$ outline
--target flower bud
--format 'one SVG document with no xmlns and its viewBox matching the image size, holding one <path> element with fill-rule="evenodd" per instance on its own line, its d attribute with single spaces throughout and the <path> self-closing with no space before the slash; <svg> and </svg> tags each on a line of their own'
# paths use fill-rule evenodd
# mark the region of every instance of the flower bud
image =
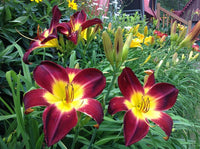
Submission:
<svg viewBox="0 0 200 149">
<path fill-rule="evenodd" d="M 112 44 L 111 40 L 107 32 L 105 30 L 102 34 L 103 45 L 105 54 L 107 59 L 111 64 L 112 65 L 114 65 L 113 53 Z"/>
<path fill-rule="evenodd" d="M 178 45 L 183 39 L 184 39 L 187 32 L 187 28 L 184 28 L 180 33 L 176 42 L 177 42 Z"/>
<path fill-rule="evenodd" d="M 174 54 L 172 58 L 172 61 L 175 66 L 177 64 L 179 60 L 178 57 L 178 53 L 177 52 L 175 53 Z"/>
<path fill-rule="evenodd" d="M 111 31 L 112 27 L 112 23 L 110 22 L 108 25 L 108 26 L 107 30 L 110 31 Z"/>
<path fill-rule="evenodd" d="M 165 41 L 166 37 L 167 36 L 162 36 L 160 40 L 160 43 L 163 43 Z"/>
<path fill-rule="evenodd" d="M 190 33 L 186 36 L 184 40 L 180 43 L 179 48 L 184 47 L 191 47 L 193 42 L 194 42 L 200 33 L 200 21 L 198 21 L 198 22 L 193 28 Z"/>
<path fill-rule="evenodd" d="M 130 33 L 127 38 L 123 47 L 122 54 L 122 62 L 123 62 L 127 59 L 128 53 L 130 46 L 130 45 L 132 41 L 132 33 Z"/>
<path fill-rule="evenodd" d="M 171 36 L 170 34 L 171 38 L 173 38 L 173 37 L 176 33 L 177 25 L 177 21 L 176 21 L 172 24 L 171 31 Z"/>
<path fill-rule="evenodd" d="M 120 28 L 119 26 L 115 34 L 114 45 L 114 55 L 116 63 L 116 65 L 117 67 L 122 58 L 122 54 L 123 44 L 123 39 L 121 26 Z"/>
<path fill-rule="evenodd" d="M 142 66 L 148 62 L 150 60 L 151 56 L 150 54 L 141 65 L 140 63 L 140 66 Z"/>
<path fill-rule="evenodd" d="M 182 58 L 180 59 L 184 60 L 185 59 L 185 55 L 183 54 L 182 53 Z"/>
<path fill-rule="evenodd" d="M 145 26 L 144 29 L 144 36 L 146 37 L 148 34 L 148 26 Z"/>
<path fill-rule="evenodd" d="M 188 61 L 192 61 L 193 51 L 190 51 Z"/>
</svg>

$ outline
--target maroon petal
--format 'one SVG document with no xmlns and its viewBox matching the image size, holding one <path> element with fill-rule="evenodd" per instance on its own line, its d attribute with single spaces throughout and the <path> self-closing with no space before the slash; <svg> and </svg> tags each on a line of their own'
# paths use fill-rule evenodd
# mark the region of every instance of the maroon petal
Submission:
<svg viewBox="0 0 200 149">
<path fill-rule="evenodd" d="M 89 69 L 84 69 L 75 76 L 72 82 L 72 83 L 81 85 L 82 89 L 84 90 L 82 98 L 93 98 L 100 94 L 103 90 L 105 88 L 106 82 L 106 78 L 104 77 L 102 72 L 97 69 L 93 68 L 87 68 Z"/>
<path fill-rule="evenodd" d="M 57 38 L 57 35 L 56 34 L 52 34 L 50 35 L 42 41 L 41 42 L 42 45 L 45 45 L 45 43 L 55 38 Z"/>
<path fill-rule="evenodd" d="M 36 106 L 48 106 L 49 104 L 47 100 L 43 97 L 44 95 L 47 91 L 44 89 L 36 89 L 32 90 L 26 93 L 23 99 L 25 108 L 26 109 Z"/>
<path fill-rule="evenodd" d="M 87 28 L 93 25 L 98 24 L 101 26 L 103 26 L 100 24 L 104 23 L 99 19 L 97 18 L 93 18 L 95 19 L 88 20 L 84 22 L 81 26 L 82 27 L 82 31 Z"/>
<path fill-rule="evenodd" d="M 101 105 L 99 101 L 94 99 L 89 99 L 90 98 L 86 99 L 83 99 L 81 107 L 77 108 L 76 110 L 86 114 L 87 115 L 91 117 L 99 124 L 102 122 L 103 118 L 103 110 Z"/>
<path fill-rule="evenodd" d="M 130 109 L 125 115 L 124 118 L 124 133 L 125 141 L 125 145 L 128 146 L 132 144 L 137 142 L 142 139 L 146 136 L 149 130 L 149 125 L 147 125 L 148 121 L 146 122 L 143 120 L 136 117 Z"/>
<path fill-rule="evenodd" d="M 155 123 L 157 125 L 165 132 L 168 137 L 170 136 L 172 130 L 173 122 L 172 118 L 168 115 L 166 113 L 160 112 L 160 117 L 156 119 L 151 119 L 151 121 Z"/>
<path fill-rule="evenodd" d="M 128 100 L 123 97 L 115 97 L 111 99 L 109 103 L 108 110 L 108 112 L 112 115 L 120 111 L 127 111 L 128 109 L 126 105 L 125 106 L 125 101 Z"/>
<path fill-rule="evenodd" d="M 69 41 L 70 40 L 71 41 L 76 45 L 78 41 L 78 33 L 79 35 L 78 31 L 76 31 L 72 33 L 67 37 Z"/>
<path fill-rule="evenodd" d="M 74 14 L 73 15 L 71 18 L 71 19 L 73 22 L 71 23 L 76 24 L 77 23 L 81 24 L 85 22 L 87 18 L 87 16 L 84 10 L 80 10 L 82 11 L 77 12 Z"/>
<path fill-rule="evenodd" d="M 69 111 L 61 111 L 54 105 L 56 104 L 53 104 L 46 108 L 43 114 L 44 132 L 46 142 L 48 146 L 50 146 L 56 143 L 64 137 L 77 123 L 77 115 L 75 109 L 73 109 Z"/>
<path fill-rule="evenodd" d="M 36 67 L 33 73 L 33 76 L 35 80 L 40 87 L 44 88 L 50 92 L 52 93 L 52 85 L 54 82 L 59 80 L 62 81 L 66 82 L 66 85 L 69 80 L 67 73 L 65 69 L 59 65 L 53 62 L 49 61 L 42 61 L 40 65 Z"/>
<path fill-rule="evenodd" d="M 144 90 L 138 79 L 135 75 L 133 71 L 129 68 L 127 67 L 125 68 L 124 68 L 122 73 L 121 74 L 118 78 L 118 84 L 120 89 L 122 93 L 128 100 L 132 98 L 131 97 L 134 93 L 138 93 L 139 92 L 143 94 L 144 92 Z"/>
<path fill-rule="evenodd" d="M 167 110 L 172 107 L 175 103 L 178 95 L 178 89 L 177 89 L 172 85 L 168 83 L 158 83 L 156 84 L 151 88 L 150 89 L 147 93 L 147 97 L 149 94 L 150 98 L 151 96 L 154 103 L 155 101 L 156 106 L 154 110 L 158 111 L 162 111 Z"/>
<path fill-rule="evenodd" d="M 57 27 L 58 32 L 59 32 L 67 36 L 70 34 L 71 34 L 72 28 L 70 22 L 66 23 L 64 22 L 57 25 Z"/>
<path fill-rule="evenodd" d="M 41 45 L 40 40 L 37 40 L 31 43 L 29 48 L 25 53 L 23 57 L 23 62 L 26 64 L 30 64 L 28 60 L 28 58 L 31 52 L 37 48 L 41 47 Z"/>
<path fill-rule="evenodd" d="M 54 28 L 55 28 L 57 24 L 58 24 L 61 17 L 61 12 L 59 10 L 57 5 L 53 7 L 52 12 L 53 15 L 52 18 L 49 30 L 50 30 L 50 33 L 52 33 Z"/>
</svg>

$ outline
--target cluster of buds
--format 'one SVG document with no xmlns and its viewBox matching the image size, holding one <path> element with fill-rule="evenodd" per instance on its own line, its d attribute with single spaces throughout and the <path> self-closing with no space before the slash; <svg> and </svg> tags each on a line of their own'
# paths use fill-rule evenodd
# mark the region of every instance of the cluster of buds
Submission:
<svg viewBox="0 0 200 149">
<path fill-rule="evenodd" d="M 191 51 L 190 52 L 188 60 L 189 62 L 194 60 L 198 58 L 199 54 L 200 53 L 198 53 L 193 56 L 193 53 L 195 52 Z"/>
<path fill-rule="evenodd" d="M 170 38 L 171 42 L 171 46 L 172 45 L 176 46 L 180 44 L 180 43 L 185 37 L 187 32 L 187 28 L 185 27 L 181 29 L 182 30 L 179 29 L 180 25 L 179 23 L 178 26 L 176 21 L 172 24 Z M 178 35 L 177 30 L 178 29 L 179 30 L 181 30 L 180 31 Z"/>
<path fill-rule="evenodd" d="M 198 22 L 193 28 L 189 34 L 184 38 L 182 38 L 184 39 L 179 41 L 181 41 L 178 48 L 179 49 L 183 47 L 186 47 L 191 48 L 194 43 L 199 35 L 200 33 L 200 21 L 198 21 Z"/>
<path fill-rule="evenodd" d="M 123 42 L 123 38 L 122 31 L 121 27 L 118 27 L 117 32 L 116 30 L 114 41 L 114 45 L 112 45 L 112 41 L 111 41 L 110 37 L 106 31 L 103 32 L 102 35 L 104 51 L 107 59 L 113 67 L 118 67 L 127 59 L 129 47 L 132 40 L 132 34 L 129 34 L 124 44 Z"/>
</svg>

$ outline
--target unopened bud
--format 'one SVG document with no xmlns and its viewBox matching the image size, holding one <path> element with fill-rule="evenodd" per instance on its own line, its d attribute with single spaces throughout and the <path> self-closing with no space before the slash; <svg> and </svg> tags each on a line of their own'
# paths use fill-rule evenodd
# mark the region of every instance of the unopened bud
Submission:
<svg viewBox="0 0 200 149">
<path fill-rule="evenodd" d="M 123 42 L 122 30 L 121 27 L 118 27 L 118 28 L 115 34 L 114 45 L 114 54 L 117 67 L 119 65 L 117 64 L 121 61 L 122 57 Z"/>
<path fill-rule="evenodd" d="M 177 21 L 176 21 L 172 24 L 171 31 L 171 36 L 170 34 L 171 38 L 176 34 L 177 25 Z"/>
<path fill-rule="evenodd" d="M 182 53 L 182 58 L 180 59 L 184 60 L 185 59 L 185 55 L 183 54 Z"/>
<path fill-rule="evenodd" d="M 180 44 L 179 47 L 191 47 L 193 42 L 194 42 L 200 33 L 200 21 L 198 21 L 198 22 L 193 28 L 191 31 Z"/>
<path fill-rule="evenodd" d="M 123 47 L 122 54 L 122 62 L 124 62 L 127 58 L 130 45 L 132 41 L 132 33 L 130 33 L 127 38 Z"/>
<path fill-rule="evenodd" d="M 110 31 L 111 31 L 112 27 L 112 23 L 110 22 L 108 25 L 108 26 L 107 30 Z"/>
<path fill-rule="evenodd" d="M 178 53 L 177 52 L 175 53 L 174 54 L 172 58 L 172 61 L 175 66 L 177 58 L 178 57 Z"/>
<path fill-rule="evenodd" d="M 177 40 L 177 44 L 179 44 L 185 37 L 187 32 L 187 28 L 184 28 L 180 33 L 178 39 Z"/>
<path fill-rule="evenodd" d="M 188 61 L 192 61 L 193 51 L 190 51 Z"/>
<path fill-rule="evenodd" d="M 144 36 L 146 37 L 148 34 L 148 26 L 145 26 L 144 29 Z"/>
<path fill-rule="evenodd" d="M 162 36 L 160 40 L 160 43 L 163 43 L 165 41 L 166 37 L 167 36 Z"/>
<path fill-rule="evenodd" d="M 76 69 L 80 69 L 80 67 L 79 63 L 76 63 L 74 68 Z"/>
<path fill-rule="evenodd" d="M 170 63 L 168 62 L 166 62 L 166 67 L 169 68 L 170 67 Z"/>
<path fill-rule="evenodd" d="M 105 30 L 102 34 L 103 45 L 105 54 L 107 59 L 111 64 L 112 66 L 114 64 L 113 55 L 112 43 L 110 38 L 107 32 Z"/>
</svg>

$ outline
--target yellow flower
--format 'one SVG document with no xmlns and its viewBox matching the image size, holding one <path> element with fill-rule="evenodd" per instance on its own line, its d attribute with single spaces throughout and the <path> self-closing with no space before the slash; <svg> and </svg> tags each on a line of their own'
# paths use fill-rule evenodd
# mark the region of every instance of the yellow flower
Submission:
<svg viewBox="0 0 200 149">
<path fill-rule="evenodd" d="M 144 41 L 144 44 L 148 46 L 151 44 L 153 44 L 153 37 L 151 36 L 147 37 L 146 37 Z"/>
<path fill-rule="evenodd" d="M 183 26 L 185 25 L 179 24 L 177 25 L 177 29 L 181 31 L 185 29 L 187 27 Z"/>
<path fill-rule="evenodd" d="M 132 38 L 132 41 L 130 45 L 130 48 L 139 47 L 142 49 L 143 49 L 141 43 L 144 41 L 138 38 L 134 38 L 133 40 Z"/>
<path fill-rule="evenodd" d="M 72 0 L 67 0 L 68 4 L 68 7 L 74 10 L 77 10 L 77 4 L 73 1 L 75 0 L 70 1 Z"/>
<path fill-rule="evenodd" d="M 86 40 L 87 40 L 88 36 L 90 37 L 94 31 L 94 28 L 93 27 L 89 28 L 92 30 L 89 31 L 89 35 L 87 35 L 88 33 L 88 28 L 82 31 L 81 33 L 81 37 Z"/>
<path fill-rule="evenodd" d="M 37 3 L 42 2 L 42 0 L 32 0 L 30 1 L 35 1 Z"/>
</svg>

